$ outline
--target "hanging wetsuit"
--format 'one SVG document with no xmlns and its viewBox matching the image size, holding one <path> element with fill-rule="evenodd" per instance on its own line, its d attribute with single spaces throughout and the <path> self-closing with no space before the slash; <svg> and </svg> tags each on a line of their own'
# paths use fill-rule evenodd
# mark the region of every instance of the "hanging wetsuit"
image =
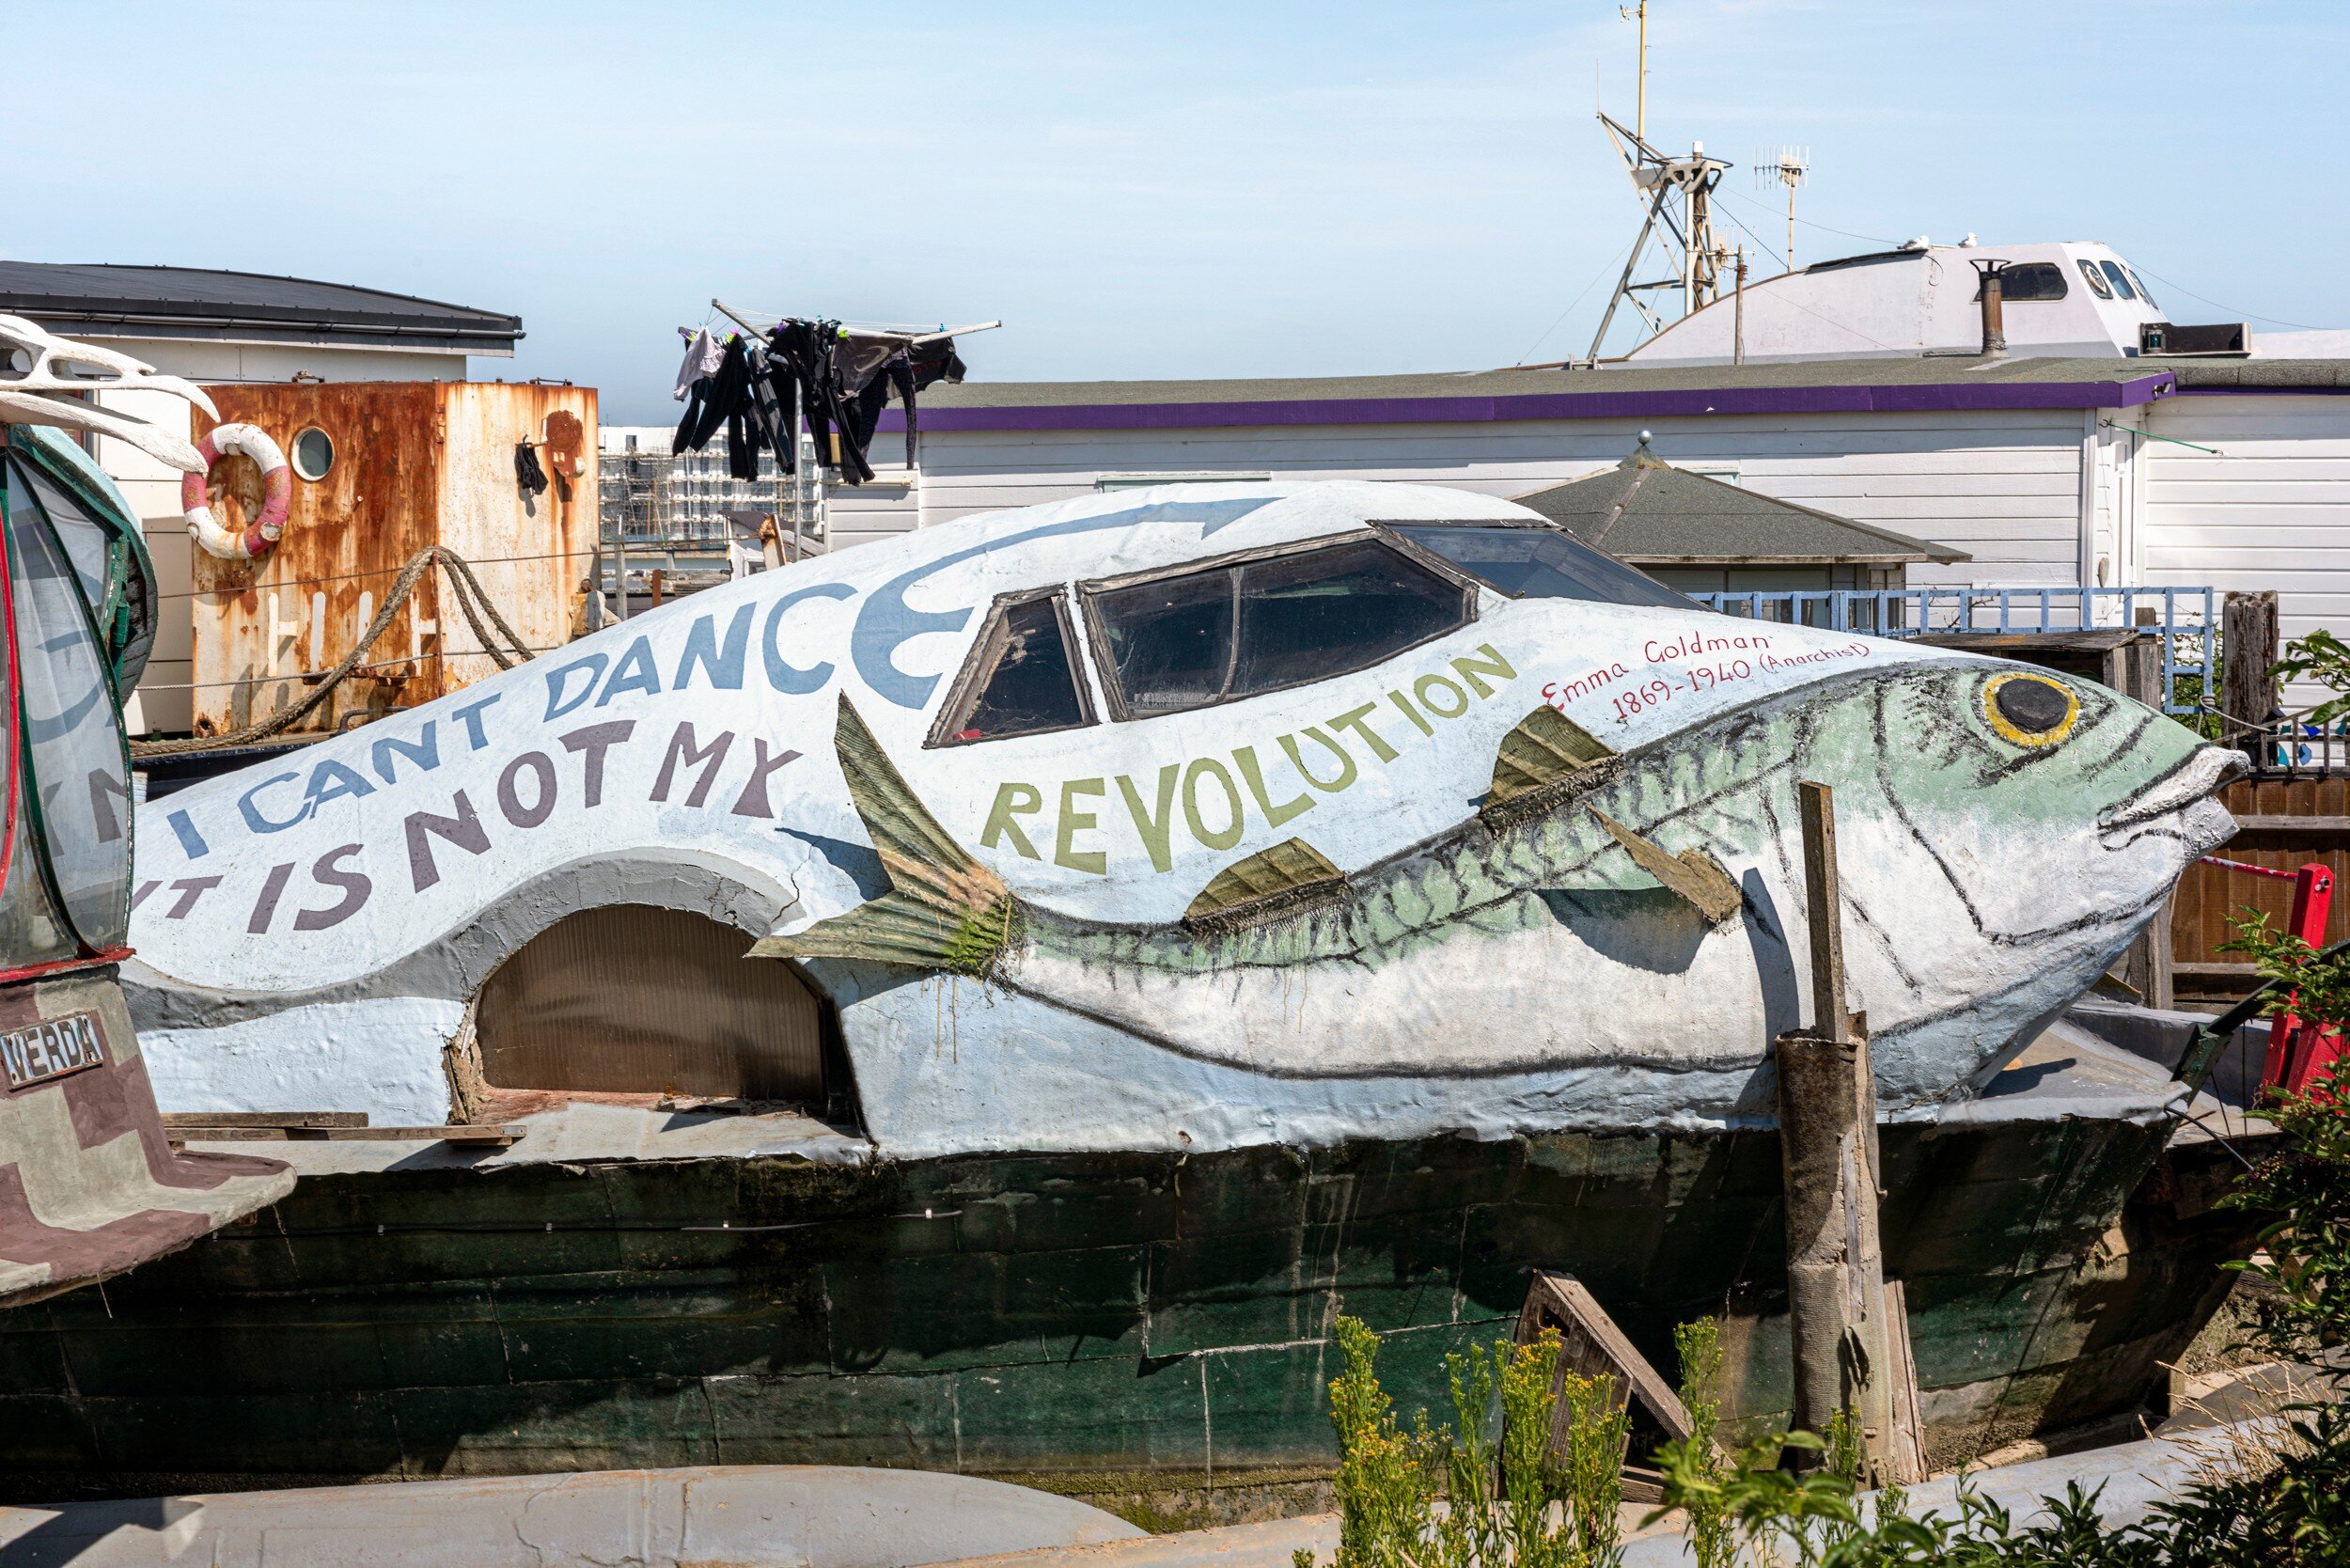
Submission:
<svg viewBox="0 0 2350 1568">
<path fill-rule="evenodd" d="M 695 384 L 686 413 L 673 438 L 672 454 L 701 450 L 722 426 L 741 417 L 741 408 L 748 394 L 748 363 L 741 338 L 731 337 L 726 345 L 716 373 Z"/>
</svg>

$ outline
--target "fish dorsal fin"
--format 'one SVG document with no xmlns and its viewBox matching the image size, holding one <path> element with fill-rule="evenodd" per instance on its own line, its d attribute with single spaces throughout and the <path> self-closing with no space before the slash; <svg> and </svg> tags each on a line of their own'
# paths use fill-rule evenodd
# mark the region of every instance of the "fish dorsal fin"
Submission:
<svg viewBox="0 0 2350 1568">
<path fill-rule="evenodd" d="M 1717 861 L 1700 847 L 1688 850 L 1675 855 L 1591 806 L 1591 812 L 1639 868 L 1690 904 L 1714 924 L 1719 925 L 1737 914 L 1744 902 L 1740 886 Z"/>
<path fill-rule="evenodd" d="M 1003 882 L 977 860 L 935 820 L 901 776 L 844 695 L 839 702 L 835 746 L 849 795 L 891 880 L 891 891 L 789 936 L 769 936 L 752 945 L 752 956 L 793 958 L 827 957 L 873 961 L 980 976 L 992 973 L 1017 938 L 1018 907 Z"/>
<path fill-rule="evenodd" d="M 1217 873 L 1185 910 L 1184 922 L 1195 929 L 1240 926 L 1293 914 L 1341 896 L 1347 887 L 1343 872 L 1303 839 L 1294 838 L 1246 857 Z"/>
<path fill-rule="evenodd" d="M 1502 739 L 1496 754 L 1490 791 L 1482 812 L 1489 825 L 1497 828 L 1547 808 L 1559 795 L 1602 776 L 1598 770 L 1617 753 L 1546 703 L 1534 709 Z"/>
</svg>

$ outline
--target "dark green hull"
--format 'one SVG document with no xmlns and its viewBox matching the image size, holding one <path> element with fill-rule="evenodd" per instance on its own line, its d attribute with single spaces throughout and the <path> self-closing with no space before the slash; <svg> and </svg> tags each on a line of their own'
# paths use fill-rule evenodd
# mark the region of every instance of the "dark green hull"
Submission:
<svg viewBox="0 0 2350 1568">
<path fill-rule="evenodd" d="M 1335 1453 L 1324 1407 L 1333 1318 L 1349 1311 L 1386 1334 L 1381 1367 L 1402 1405 L 1440 1404 L 1445 1354 L 1510 1332 L 1534 1265 L 1577 1274 L 1669 1377 L 1672 1325 L 1726 1309 L 1735 1413 L 1767 1422 L 1789 1403 L 1776 1135 L 1741 1133 L 1408 1143 L 1194 1155 L 998 1155 L 846 1168 L 765 1158 L 309 1177 L 275 1210 L 108 1285 L 0 1316 L 0 1459 L 16 1499 L 394 1475 L 414 1477 L 714 1463 L 872 1464 L 1041 1477 L 1066 1490 L 1235 1484 L 1326 1469 Z M 1944 1461 L 2139 1403 L 2224 1294 L 2249 1226 L 2208 1202 L 2229 1175 L 2211 1145 L 2164 1150 L 2168 1128 L 2067 1119 L 1885 1130 L 1887 1258 L 1906 1286 L 1933 1452 Z"/>
</svg>

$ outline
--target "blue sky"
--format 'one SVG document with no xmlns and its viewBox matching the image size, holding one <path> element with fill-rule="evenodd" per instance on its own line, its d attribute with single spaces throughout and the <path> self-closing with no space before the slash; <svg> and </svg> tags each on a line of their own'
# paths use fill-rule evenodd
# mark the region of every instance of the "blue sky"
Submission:
<svg viewBox="0 0 2350 1568">
<path fill-rule="evenodd" d="M 1595 64 L 1609 109 L 1631 118 L 1633 32 L 1610 2 L 1510 0 L 1443 4 L 141 4 L 19 0 L 0 21 L 16 87 L 0 99 L 0 141 L 11 149 L 0 254 L 22 259 L 168 262 L 320 276 L 521 313 L 529 335 L 516 362 L 476 361 L 477 374 L 566 376 L 602 388 L 607 420 L 666 418 L 678 324 L 701 321 L 713 293 L 745 308 L 886 321 L 1005 320 L 965 351 L 984 380 L 1328 374 L 1480 368 L 1581 352 L 1638 221 L 1633 196 L 1592 118 Z M 1732 159 L 1724 206 L 1775 251 L 1784 228 L 1747 165 L 1759 147 L 1806 144 L 1816 165 L 1797 212 L 1798 262 L 1908 238 L 2105 239 L 2160 281 L 2171 317 L 2350 326 L 2340 286 L 2350 226 L 2326 171 L 2340 160 L 2350 8 L 2318 4 L 1653 0 L 1651 139 Z"/>
</svg>

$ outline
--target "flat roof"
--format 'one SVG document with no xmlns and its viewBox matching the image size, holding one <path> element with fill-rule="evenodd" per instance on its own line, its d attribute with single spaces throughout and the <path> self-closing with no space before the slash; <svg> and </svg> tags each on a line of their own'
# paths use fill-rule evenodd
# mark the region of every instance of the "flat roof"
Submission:
<svg viewBox="0 0 2350 1568">
<path fill-rule="evenodd" d="M 69 336 L 90 337 L 175 338 L 391 349 L 463 353 L 509 354 L 524 334 L 521 317 L 351 285 L 223 270 L 163 266 L 50 263 L 0 260 L 0 311 L 24 316 Z"/>
<path fill-rule="evenodd" d="M 2135 407 L 2178 394 L 2204 392 L 2327 392 L 2350 390 L 2350 360 L 1937 356 L 1712 367 L 1563 368 L 1554 366 L 1465 372 L 1304 378 L 942 384 L 920 394 L 919 419 L 926 430 L 1164 429 L 1268 425 L 1480 422 L 1530 419 L 1648 418 L 1716 415 Z M 884 429 L 902 429 L 902 412 L 894 408 L 884 414 Z"/>
</svg>

